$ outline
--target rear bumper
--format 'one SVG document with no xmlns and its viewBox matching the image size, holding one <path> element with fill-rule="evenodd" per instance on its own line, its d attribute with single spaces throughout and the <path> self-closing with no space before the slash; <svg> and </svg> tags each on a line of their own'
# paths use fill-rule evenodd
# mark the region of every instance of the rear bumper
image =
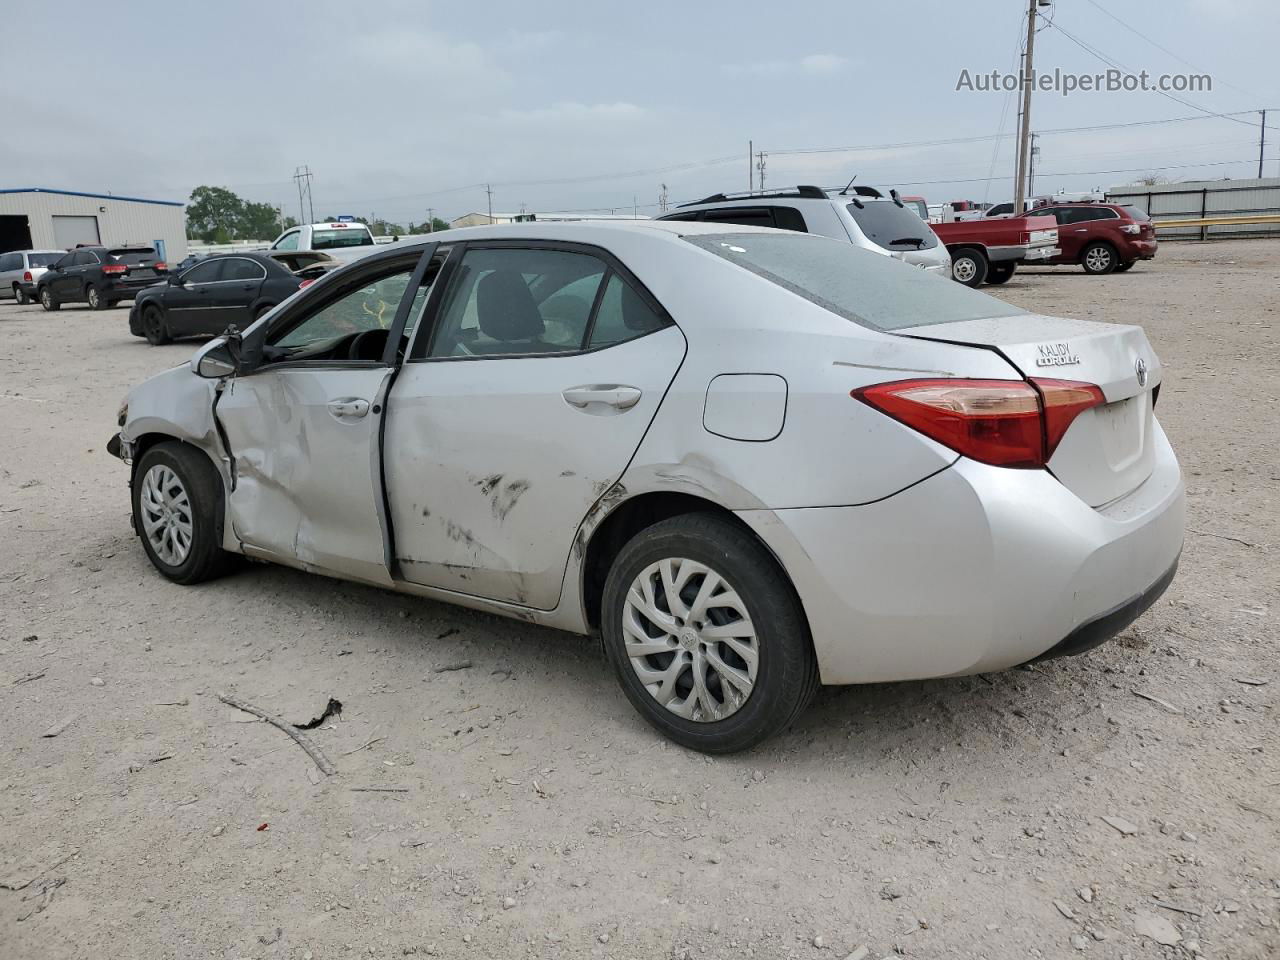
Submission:
<svg viewBox="0 0 1280 960">
<path fill-rule="evenodd" d="M 160 282 L 160 279 L 153 278 L 140 281 L 107 281 L 102 284 L 102 293 L 110 299 L 131 299 L 141 291 Z"/>
<path fill-rule="evenodd" d="M 1158 249 L 1158 240 L 1134 240 L 1127 245 L 1128 249 L 1122 252 L 1126 259 L 1151 259 L 1155 257 Z"/>
<path fill-rule="evenodd" d="M 1007 668 L 1046 655 L 1062 655 L 1101 642 L 1131 622 L 1162 591 L 1181 551 L 1184 525 L 1184 489 L 1176 458 L 1157 424 L 1155 466 L 1141 487 L 1101 509 L 1091 508 L 1046 471 L 1001 469 L 964 460 L 883 501 L 859 506 L 739 512 L 783 563 L 797 589 L 808 617 L 824 684 L 863 683 L 968 674 Z"/>
</svg>

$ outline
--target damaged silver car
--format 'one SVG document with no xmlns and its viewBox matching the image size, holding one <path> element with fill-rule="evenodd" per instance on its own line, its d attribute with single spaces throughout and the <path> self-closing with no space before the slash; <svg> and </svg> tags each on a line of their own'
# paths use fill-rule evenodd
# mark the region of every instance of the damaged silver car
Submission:
<svg viewBox="0 0 1280 960">
<path fill-rule="evenodd" d="M 156 569 L 184 585 L 213 578 L 243 555 L 599 637 L 629 700 L 648 721 L 679 743 L 712 753 L 745 749 L 790 724 L 822 683 L 862 683 L 974 673 L 1086 650 L 1124 629 L 1172 580 L 1183 538 L 1183 488 L 1178 464 L 1154 414 L 1162 368 L 1139 328 L 1036 316 L 901 263 L 820 236 L 704 223 L 579 222 L 471 228 L 395 245 L 325 276 L 238 333 L 211 340 L 187 365 L 155 377 L 131 391 L 108 449 L 131 464 L 134 527 Z"/>
</svg>

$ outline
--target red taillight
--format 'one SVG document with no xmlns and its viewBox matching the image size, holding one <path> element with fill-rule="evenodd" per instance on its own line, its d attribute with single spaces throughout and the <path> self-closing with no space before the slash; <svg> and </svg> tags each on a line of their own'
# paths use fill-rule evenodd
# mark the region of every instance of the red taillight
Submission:
<svg viewBox="0 0 1280 960">
<path fill-rule="evenodd" d="M 105 275 L 117 275 L 126 273 L 128 269 L 127 265 L 117 264 L 107 264 L 102 267 L 102 273 Z"/>
<path fill-rule="evenodd" d="M 163 261 L 156 261 L 153 266 L 157 272 L 162 271 L 167 271 L 168 267 L 167 263 Z"/>
<path fill-rule="evenodd" d="M 28 283 L 34 282 L 30 271 L 24 271 L 23 278 L 23 282 Z"/>
<path fill-rule="evenodd" d="M 303 279 L 299 286 L 299 290 L 307 287 L 315 282 L 315 278 Z"/>
<path fill-rule="evenodd" d="M 987 464 L 1017 468 L 1037 468 L 1045 466 L 1073 419 L 1089 408 L 1106 402 L 1098 386 L 1070 381 L 1035 379 L 1031 381 L 1005 380 L 924 379 L 884 383 L 854 390 L 851 395 L 891 417 L 970 458 Z"/>
</svg>

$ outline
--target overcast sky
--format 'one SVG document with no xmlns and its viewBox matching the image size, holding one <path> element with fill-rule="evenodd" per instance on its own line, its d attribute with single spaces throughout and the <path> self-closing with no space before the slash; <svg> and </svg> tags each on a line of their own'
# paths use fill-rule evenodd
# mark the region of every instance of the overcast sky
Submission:
<svg viewBox="0 0 1280 960">
<path fill-rule="evenodd" d="M 374 214 L 397 221 L 486 210 L 485 180 L 492 184 L 494 211 L 617 208 L 653 213 L 662 182 L 675 202 L 747 187 L 747 140 L 767 152 L 766 185 L 845 182 L 851 176 L 941 201 L 962 198 L 1002 200 L 1012 196 L 1013 139 L 917 147 L 883 146 L 1014 132 L 1017 106 L 1009 95 L 955 90 L 961 72 L 1013 71 L 1025 24 L 1025 0 L 869 2 L 454 2 L 161 3 L 21 4 L 22 43 L 9 17 L 0 74 L 10 107 L 0 139 L 0 187 L 38 186 L 184 200 L 197 184 L 221 185 L 298 215 L 293 169 L 309 164 L 317 216 Z M 1107 67 L 1070 37 L 1133 71 L 1211 73 L 1213 91 L 1182 96 L 1218 113 L 1271 107 L 1268 158 L 1280 158 L 1280 11 L 1272 0 L 1056 0 L 1036 41 L 1036 68 L 1094 73 Z M 1148 170 L 1176 179 L 1256 176 L 1257 113 L 1234 122 L 1222 118 L 1042 136 L 1037 193 L 1127 182 Z M 1043 130 L 1197 115 L 1195 108 L 1149 93 L 1037 94 L 1032 127 Z M 786 153 L 819 148 L 861 148 L 842 152 Z M 1280 175 L 1280 159 L 1270 160 L 1268 175 Z M 1107 16 L 1109 10 L 1154 43 Z"/>
</svg>

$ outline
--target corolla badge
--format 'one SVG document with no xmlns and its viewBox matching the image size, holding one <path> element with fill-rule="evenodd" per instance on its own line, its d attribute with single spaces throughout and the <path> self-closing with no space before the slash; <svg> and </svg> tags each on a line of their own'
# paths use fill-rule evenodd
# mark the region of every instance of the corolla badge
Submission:
<svg viewBox="0 0 1280 960">
<path fill-rule="evenodd" d="M 1145 387 L 1148 377 L 1148 369 L 1146 361 L 1142 358 L 1138 358 L 1135 365 L 1136 376 L 1139 387 Z"/>
<path fill-rule="evenodd" d="M 1073 353 L 1068 342 L 1055 342 L 1057 343 L 1037 344 L 1036 366 L 1041 367 L 1046 367 L 1072 365 L 1076 365 L 1081 362 L 1078 356 Z"/>
</svg>

